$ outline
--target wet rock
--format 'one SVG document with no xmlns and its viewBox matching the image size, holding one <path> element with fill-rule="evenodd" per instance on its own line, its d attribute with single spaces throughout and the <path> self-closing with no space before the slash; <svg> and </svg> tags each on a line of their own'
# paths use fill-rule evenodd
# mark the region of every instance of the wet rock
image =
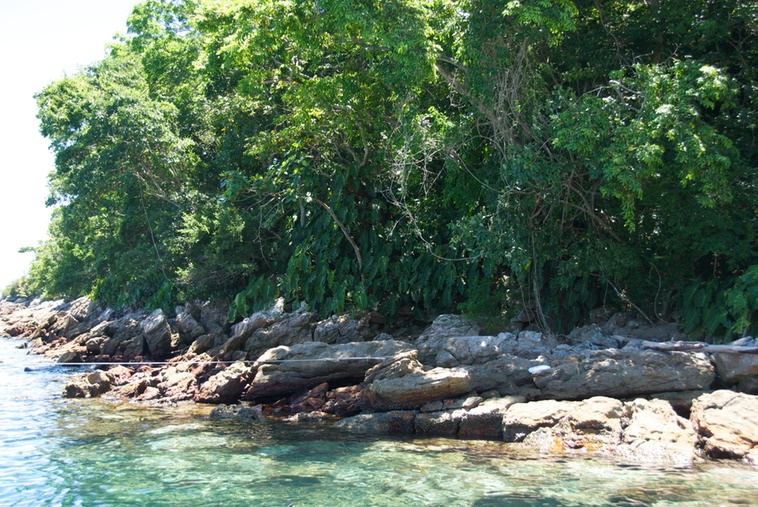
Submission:
<svg viewBox="0 0 758 507">
<path fill-rule="evenodd" d="M 490 439 L 497 440 L 502 439 L 503 431 L 503 418 L 508 408 L 517 403 L 522 403 L 525 401 L 523 397 L 515 396 L 508 396 L 501 398 L 495 398 L 484 400 L 477 406 L 467 410 L 460 419 L 458 436 L 462 438 L 481 439 Z"/>
<path fill-rule="evenodd" d="M 633 351 L 609 349 L 611 350 L 594 351 L 581 355 L 572 356 L 552 365 L 551 370 L 534 376 L 534 383 L 540 389 L 542 398 L 561 399 L 582 399 L 594 396 L 604 396 L 626 398 L 661 392 L 696 390 L 707 390 L 715 380 L 715 373 L 707 356 L 701 353 L 679 352 Z"/>
<path fill-rule="evenodd" d="M 388 411 L 390 412 L 365 413 L 343 419 L 335 424 L 336 428 L 353 433 L 376 435 L 411 435 L 414 431 L 414 427 L 415 411 Z"/>
<path fill-rule="evenodd" d="M 449 411 L 418 413 L 415 418 L 414 423 L 415 433 L 421 435 L 447 437 L 457 437 L 460 422 L 465 413 L 464 409 Z"/>
<path fill-rule="evenodd" d="M 242 362 L 236 362 L 231 365 L 220 372 L 212 376 L 200 386 L 198 393 L 195 397 L 195 402 L 204 403 L 226 404 L 238 401 L 255 374 L 254 369 Z"/>
<path fill-rule="evenodd" d="M 386 358 L 411 347 L 406 343 L 389 340 L 375 342 L 366 342 L 330 345 L 319 342 L 307 342 L 290 346 L 281 346 L 270 349 L 257 359 L 258 370 L 249 390 L 245 395 L 247 399 L 286 395 L 313 387 L 324 382 L 331 382 L 349 379 L 354 379 L 356 384 L 362 380 L 369 369 Z"/>
<path fill-rule="evenodd" d="M 720 390 L 702 396 L 693 401 L 691 415 L 691 420 L 700 437 L 700 443 L 707 455 L 712 458 L 722 458 L 745 459 L 755 463 L 758 456 L 758 396 L 724 390 Z"/>
<path fill-rule="evenodd" d="M 266 420 L 263 415 L 262 408 L 260 405 L 253 406 L 244 404 L 226 405 L 222 404 L 214 408 L 209 416 L 211 420 L 223 420 L 236 419 L 242 422 L 248 423 L 253 422 L 260 422 Z"/>
<path fill-rule="evenodd" d="M 306 412 L 313 412 L 322 410 L 326 402 L 326 396 L 328 389 L 328 383 L 322 383 L 300 395 L 293 398 L 286 403 L 283 412 L 291 414 Z"/>
<path fill-rule="evenodd" d="M 342 387 L 331 390 L 326 393 L 326 402 L 323 407 L 324 412 L 341 417 L 346 417 L 359 413 L 363 404 L 362 395 L 363 387 L 359 385 Z"/>
<path fill-rule="evenodd" d="M 64 388 L 63 396 L 66 398 L 83 398 L 96 397 L 109 391 L 114 383 L 114 377 L 107 372 L 100 370 L 83 375 L 74 378 L 69 381 Z"/>
<path fill-rule="evenodd" d="M 449 369 L 443 368 L 436 368 L 426 371 L 418 360 L 415 351 L 408 353 L 402 353 L 372 368 L 366 375 L 365 400 L 372 409 L 379 410 L 417 408 L 430 401 L 456 397 L 471 391 L 471 379 L 467 370 L 460 368 Z"/>
</svg>

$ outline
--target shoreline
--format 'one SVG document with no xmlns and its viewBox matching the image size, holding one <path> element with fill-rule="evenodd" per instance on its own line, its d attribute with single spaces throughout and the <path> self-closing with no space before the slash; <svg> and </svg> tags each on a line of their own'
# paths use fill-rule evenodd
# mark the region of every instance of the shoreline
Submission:
<svg viewBox="0 0 758 507">
<path fill-rule="evenodd" d="M 576 330 L 560 340 L 526 328 L 484 337 L 475 323 L 457 315 L 442 315 L 416 336 L 409 327 L 389 336 L 378 319 L 336 317 L 320 321 L 304 308 L 286 312 L 282 301 L 231 326 L 221 303 L 191 303 L 177 309 L 175 319 L 157 312 L 115 312 L 82 298 L 72 302 L 0 302 L 0 334 L 29 340 L 30 352 L 56 359 L 59 364 L 108 363 L 106 368 L 73 376 L 63 392 L 65 397 L 102 397 L 165 405 L 188 402 L 215 405 L 210 418 L 255 421 L 271 418 L 298 425 L 329 426 L 354 433 L 452 437 L 517 443 L 540 452 L 618 458 L 634 463 L 666 463 L 684 467 L 707 459 L 732 459 L 758 465 L 758 352 L 754 338 L 741 339 L 726 347 L 684 342 L 672 327 L 647 327 L 625 314 Z"/>
</svg>

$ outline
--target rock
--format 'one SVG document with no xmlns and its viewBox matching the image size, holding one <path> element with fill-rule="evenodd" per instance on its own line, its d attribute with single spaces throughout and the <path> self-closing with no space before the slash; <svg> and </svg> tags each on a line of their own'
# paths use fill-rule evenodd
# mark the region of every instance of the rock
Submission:
<svg viewBox="0 0 758 507">
<path fill-rule="evenodd" d="M 459 368 L 448 369 L 444 368 L 436 368 L 426 371 L 417 359 L 415 354 L 399 354 L 399 355 L 376 366 L 366 374 L 365 400 L 372 409 L 379 410 L 417 408 L 430 401 L 456 397 L 471 391 L 471 379 L 469 373 L 465 369 Z"/>
<path fill-rule="evenodd" d="M 461 438 L 482 439 L 502 439 L 503 429 L 503 417 L 508 408 L 516 403 L 522 403 L 525 401 L 523 397 L 513 396 L 509 396 L 502 398 L 495 398 L 484 400 L 477 406 L 467 411 L 460 419 L 458 436 Z"/>
<path fill-rule="evenodd" d="M 460 315 L 443 314 L 434 319 L 432 323 L 419 337 L 415 343 L 419 351 L 419 357 L 424 364 L 433 364 L 437 355 L 440 351 L 441 344 L 449 337 L 478 336 L 480 328 L 477 324 Z"/>
<path fill-rule="evenodd" d="M 213 335 L 207 334 L 203 334 L 195 339 L 190 346 L 188 350 L 188 354 L 201 354 L 208 351 L 213 347 L 215 343 L 215 339 Z"/>
<path fill-rule="evenodd" d="M 187 311 L 177 312 L 175 321 L 175 325 L 183 337 L 183 343 L 191 343 L 206 332 L 203 326 L 199 324 L 192 315 L 192 314 Z"/>
<path fill-rule="evenodd" d="M 384 434 L 391 435 L 411 435 L 414 431 L 414 426 L 415 412 L 411 411 L 389 411 L 391 412 L 369 413 L 359 414 L 342 420 L 336 423 L 334 427 L 353 433 L 376 435 Z"/>
<path fill-rule="evenodd" d="M 222 404 L 214 408 L 209 416 L 211 420 L 222 420 L 235 419 L 247 423 L 264 421 L 265 419 L 262 412 L 262 408 L 260 405 L 252 406 L 243 404 L 227 405 Z"/>
<path fill-rule="evenodd" d="M 363 388 L 359 385 L 353 386 L 340 387 L 327 392 L 326 395 L 327 400 L 323 407 L 324 412 L 341 417 L 345 417 L 354 415 L 360 412 L 363 404 L 362 397 Z"/>
<path fill-rule="evenodd" d="M 453 437 L 457 437 L 460 422 L 465 412 L 464 410 L 455 410 L 451 411 L 419 413 L 415 416 L 414 424 L 415 434 L 430 436 Z"/>
<path fill-rule="evenodd" d="M 109 391 L 113 385 L 114 381 L 113 375 L 101 370 L 96 371 L 74 378 L 68 382 L 64 389 L 63 396 L 66 398 L 84 398 L 95 397 Z"/>
<path fill-rule="evenodd" d="M 745 379 L 753 377 L 758 377 L 758 354 L 752 354 L 733 352 L 719 352 L 711 354 L 713 358 L 716 368 L 716 372 L 719 378 L 725 385 L 730 386 L 736 384 Z"/>
<path fill-rule="evenodd" d="M 366 342 L 330 345 L 319 342 L 306 342 L 289 346 L 281 346 L 270 349 L 257 359 L 258 371 L 245 398 L 251 399 L 285 395 L 308 389 L 324 382 L 345 381 L 353 378 L 356 384 L 362 380 L 369 369 L 389 356 L 410 348 L 407 343 L 390 340 L 376 342 Z"/>
<path fill-rule="evenodd" d="M 199 310 L 199 317 L 198 321 L 206 330 L 210 335 L 222 335 L 226 333 L 226 327 L 228 326 L 229 310 L 228 304 L 221 300 L 216 300 L 211 302 L 207 302 L 202 305 Z"/>
<path fill-rule="evenodd" d="M 656 399 L 668 402 L 679 416 L 689 420 L 693 400 L 705 394 L 705 391 L 699 390 L 695 390 L 693 391 L 685 391 L 661 393 L 657 393 L 646 398 L 649 399 Z"/>
<path fill-rule="evenodd" d="M 671 405 L 663 400 L 651 400 L 637 399 L 626 404 L 627 408 L 631 413 L 629 422 L 624 429 L 622 445 L 616 448 L 614 452 L 616 456 L 637 462 L 669 463 L 678 466 L 690 466 L 696 458 L 695 446 L 697 436 L 690 422 L 676 414 Z"/>
<path fill-rule="evenodd" d="M 482 364 L 495 359 L 513 348 L 509 346 L 515 336 L 504 333 L 496 337 L 492 336 L 458 336 L 442 338 L 433 342 L 427 342 L 425 349 L 426 356 L 430 358 L 434 354 L 433 359 L 429 359 L 428 364 L 441 367 L 454 367 L 464 365 Z M 431 349 L 432 344 L 436 345 L 436 350 Z"/>
<path fill-rule="evenodd" d="M 740 381 L 734 389 L 738 391 L 747 394 L 758 395 L 758 376 L 746 378 Z"/>
<path fill-rule="evenodd" d="M 162 310 L 158 309 L 141 322 L 140 326 L 143 333 L 147 351 L 153 357 L 158 358 L 166 356 L 171 350 L 171 346 L 172 340 L 171 331 L 166 318 Z"/>
<path fill-rule="evenodd" d="M 636 318 L 635 314 L 625 313 L 618 313 L 613 315 L 610 319 L 600 326 L 601 332 L 607 336 L 622 336 L 628 338 L 662 342 L 667 341 L 687 340 L 687 336 L 683 333 L 679 331 L 676 323 L 662 323 L 651 324 L 642 322 Z"/>
<path fill-rule="evenodd" d="M 523 358 L 531 359 L 535 359 L 541 356 L 550 354 L 552 350 L 556 348 L 558 344 L 555 338 L 536 331 L 525 330 L 520 332 L 510 353 Z"/>
<path fill-rule="evenodd" d="M 369 318 L 358 320 L 350 319 L 346 314 L 341 316 L 335 316 L 317 323 L 313 332 L 313 340 L 326 343 L 340 343 L 360 342 L 371 338 L 371 332 L 369 328 Z"/>
<path fill-rule="evenodd" d="M 291 399 L 287 404 L 285 412 L 291 414 L 306 412 L 313 412 L 322 410 L 326 402 L 326 396 L 328 389 L 328 383 L 322 383 L 302 394 Z"/>
<path fill-rule="evenodd" d="M 212 376 L 205 382 L 200 387 L 199 391 L 195 397 L 195 401 L 201 403 L 207 403 L 226 404 L 238 401 L 244 391 L 248 386 L 255 373 L 254 369 L 242 362 L 236 362 L 231 365 L 220 372 Z"/>
<path fill-rule="evenodd" d="M 244 344 L 244 349 L 250 358 L 256 358 L 271 348 L 284 345 L 286 346 L 304 343 L 312 340 L 312 323 L 314 315 L 308 312 L 294 312 L 282 316 L 271 325 L 267 327 L 256 329 L 246 340 Z"/>
<path fill-rule="evenodd" d="M 552 369 L 534 377 L 534 382 L 541 392 L 540 397 L 550 399 L 581 399 L 597 396 L 627 398 L 660 392 L 696 390 L 707 390 L 715 380 L 715 373 L 707 356 L 701 353 L 679 352 L 612 350 L 592 351 L 580 356 L 572 356 L 551 365 Z"/>
<path fill-rule="evenodd" d="M 719 390 L 709 394 L 705 394 L 693 401 L 691 419 L 695 429 L 700 434 L 700 443 L 708 457 L 715 458 L 752 459 L 758 455 L 758 401 L 758 397 L 746 394 L 723 390 Z"/>
<path fill-rule="evenodd" d="M 240 322 L 232 326 L 231 331 L 231 336 L 224 345 L 221 352 L 221 356 L 227 356 L 233 352 L 241 348 L 249 337 L 257 330 L 271 325 L 275 320 L 275 316 L 267 312 L 257 312 L 250 317 L 244 319 Z"/>
<path fill-rule="evenodd" d="M 530 373 L 531 368 L 543 366 L 540 361 L 521 358 L 508 354 L 504 354 L 496 359 L 480 365 L 465 366 L 461 367 L 468 371 L 471 378 L 471 388 L 479 393 L 495 389 L 500 395 L 519 395 L 534 398 L 540 397 L 533 380 L 534 374 Z"/>
<path fill-rule="evenodd" d="M 162 396 L 166 401 L 175 402 L 188 400 L 192 400 L 196 396 L 198 389 L 198 383 L 196 377 L 192 374 L 188 372 L 177 371 L 172 368 L 162 374 L 162 381 L 156 386 L 160 391 Z"/>
<path fill-rule="evenodd" d="M 576 328 L 569 333 L 568 337 L 568 343 L 575 346 L 583 346 L 590 349 L 601 349 L 620 348 L 620 340 L 612 336 L 605 335 L 599 326 L 595 324 Z"/>
<path fill-rule="evenodd" d="M 555 425 L 570 412 L 575 402 L 548 400 L 525 403 L 517 403 L 510 406 L 506 411 L 502 421 L 502 429 L 504 442 L 521 442 L 531 433 L 542 427 L 551 427 Z"/>
</svg>

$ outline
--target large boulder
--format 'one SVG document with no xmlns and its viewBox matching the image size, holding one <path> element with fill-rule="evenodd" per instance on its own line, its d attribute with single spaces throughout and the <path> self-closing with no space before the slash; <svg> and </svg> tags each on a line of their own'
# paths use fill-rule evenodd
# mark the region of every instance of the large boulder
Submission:
<svg viewBox="0 0 758 507">
<path fill-rule="evenodd" d="M 610 350 L 590 351 L 581 355 L 574 355 L 550 365 L 552 367 L 534 375 L 534 383 L 541 392 L 540 397 L 547 399 L 583 399 L 595 396 L 605 396 L 621 398 L 628 398 L 660 392 L 699 390 L 709 389 L 715 379 L 715 372 L 707 354 L 691 352 L 668 352 L 608 349 Z"/>
<path fill-rule="evenodd" d="M 282 396 L 308 389 L 324 382 L 342 381 L 352 379 L 359 383 L 370 368 L 401 351 L 411 349 L 407 343 L 390 340 L 374 342 L 364 342 L 329 345 L 321 342 L 306 342 L 289 346 L 284 345 L 272 348 L 257 359 L 258 370 L 245 398 L 252 399 Z"/>
<path fill-rule="evenodd" d="M 423 331 L 416 342 L 420 360 L 425 364 L 435 364 L 436 355 L 442 350 L 442 345 L 448 337 L 479 336 L 480 326 L 461 315 L 443 314 L 437 317 L 427 329 Z"/>
<path fill-rule="evenodd" d="M 381 363 L 366 373 L 364 397 L 369 407 L 374 410 L 384 410 L 417 408 L 430 401 L 458 397 L 472 390 L 471 378 L 467 370 L 460 368 L 436 368 L 426 371 L 417 358 L 417 352 L 413 351 L 400 354 Z"/>
<path fill-rule="evenodd" d="M 630 414 L 629 420 L 624 426 L 622 444 L 614 450 L 615 456 L 637 462 L 646 462 L 667 463 L 678 466 L 690 466 L 697 457 L 695 445 L 697 440 L 697 436 L 690 422 L 677 415 L 672 406 L 664 400 L 653 400 L 637 399 L 626 404 L 626 409 Z"/>
<path fill-rule="evenodd" d="M 732 458 L 743 459 L 758 464 L 758 396 L 751 395 L 724 390 L 720 390 L 709 394 L 705 394 L 695 400 L 692 405 L 691 420 L 700 437 L 700 442 L 708 456 L 714 458 Z"/>
<path fill-rule="evenodd" d="M 243 362 L 236 362 L 211 377 L 201 385 L 198 392 L 195 396 L 194 400 L 201 403 L 226 404 L 233 403 L 239 400 L 242 394 L 247 388 L 255 373 L 254 369 Z"/>
<path fill-rule="evenodd" d="M 275 320 L 271 325 L 257 328 L 247 337 L 242 348 L 249 358 L 256 358 L 271 348 L 280 345 L 288 346 L 307 342 L 312 340 L 314 314 L 299 310 L 292 313 L 285 314 Z"/>
<path fill-rule="evenodd" d="M 157 309 L 140 323 L 140 327 L 144 336 L 145 343 L 148 353 L 155 358 L 164 357 L 170 353 L 172 346 L 172 337 L 170 328 L 166 317 L 161 309 Z"/>
</svg>

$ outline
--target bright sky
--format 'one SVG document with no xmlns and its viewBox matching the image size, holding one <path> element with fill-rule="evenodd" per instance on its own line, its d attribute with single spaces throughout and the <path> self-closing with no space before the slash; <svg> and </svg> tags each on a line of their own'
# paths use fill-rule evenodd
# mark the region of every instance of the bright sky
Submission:
<svg viewBox="0 0 758 507">
<path fill-rule="evenodd" d="M 99 60 L 104 56 L 106 45 L 116 33 L 125 33 L 127 18 L 139 0 L 0 0 L 0 154 L 0 291 L 27 271 L 34 254 L 18 254 L 19 249 L 26 246 L 35 246 L 47 236 L 47 226 L 50 214 L 44 203 L 48 194 L 47 176 L 53 167 L 53 156 L 48 150 L 48 142 L 40 135 L 33 95 L 51 82 Z"/>
</svg>

